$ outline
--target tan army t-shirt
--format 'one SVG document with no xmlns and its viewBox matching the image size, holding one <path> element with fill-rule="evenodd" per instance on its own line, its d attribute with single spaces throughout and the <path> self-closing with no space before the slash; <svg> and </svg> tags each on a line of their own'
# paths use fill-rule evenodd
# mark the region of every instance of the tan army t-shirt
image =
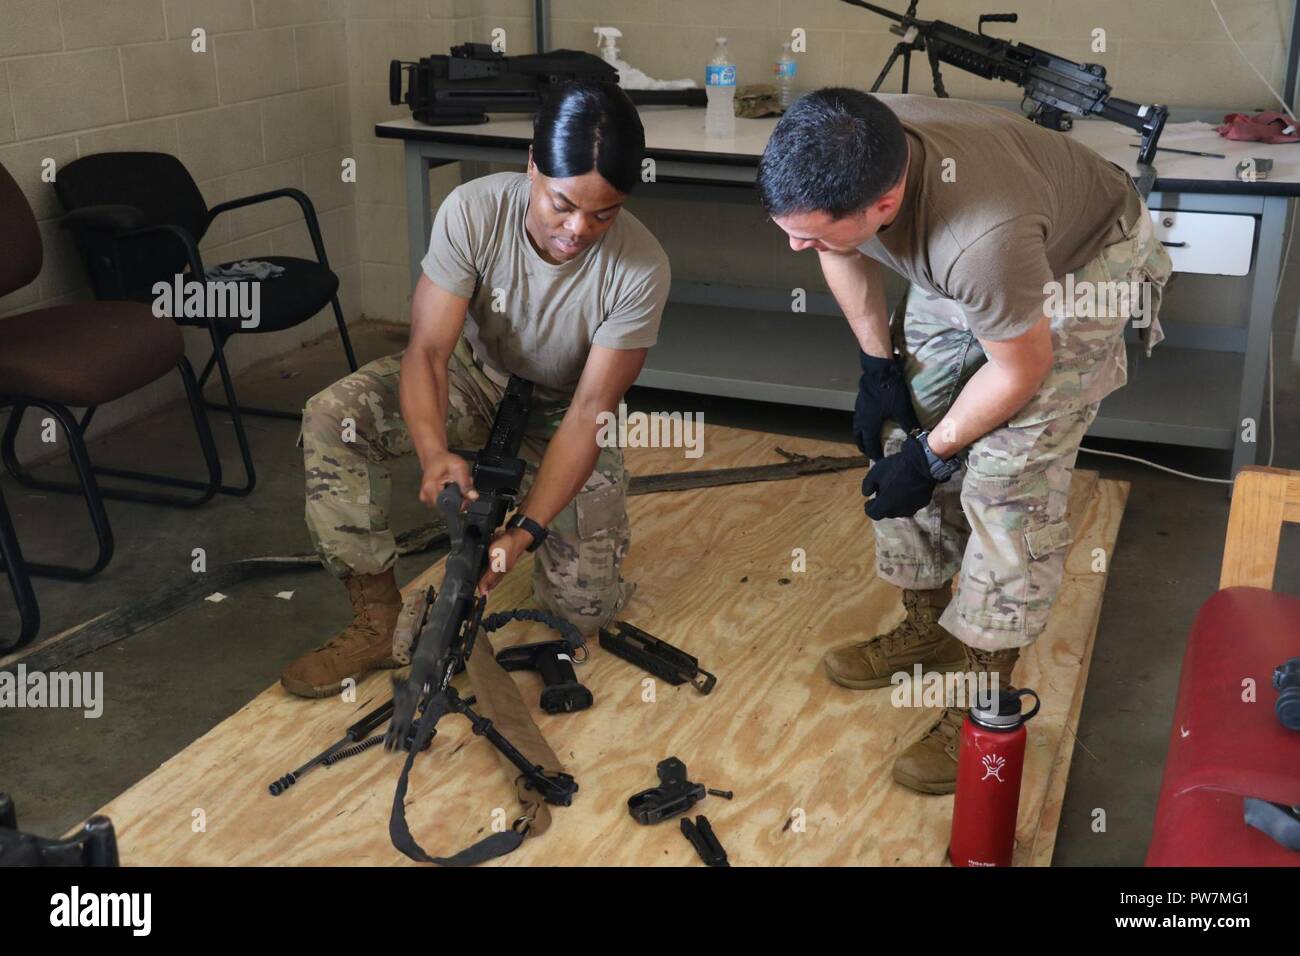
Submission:
<svg viewBox="0 0 1300 956">
<path fill-rule="evenodd" d="M 922 95 L 877 94 L 901 121 L 911 148 L 907 185 L 897 217 L 859 250 L 917 284 L 963 304 L 970 330 L 981 338 L 1000 342 L 1025 333 L 1044 313 L 1045 285 L 1083 266 L 1120 234 L 1111 232 L 1120 219 L 1134 224 L 1141 210 L 1141 200 L 1127 173 L 1066 134 L 1043 128 L 1008 110 Z"/>
<path fill-rule="evenodd" d="M 435 284 L 454 295 L 470 299 L 464 333 L 477 359 L 497 372 L 517 374 L 536 383 L 542 391 L 567 396 L 574 392 L 592 345 L 616 349 L 647 348 L 655 344 L 670 283 L 669 260 L 657 240 L 627 209 L 621 210 L 612 226 L 580 256 L 561 264 L 548 263 L 537 251 L 526 234 L 525 217 L 529 200 L 529 179 L 522 173 L 499 173 L 470 181 L 452 190 L 437 212 L 422 270 Z"/>
</svg>

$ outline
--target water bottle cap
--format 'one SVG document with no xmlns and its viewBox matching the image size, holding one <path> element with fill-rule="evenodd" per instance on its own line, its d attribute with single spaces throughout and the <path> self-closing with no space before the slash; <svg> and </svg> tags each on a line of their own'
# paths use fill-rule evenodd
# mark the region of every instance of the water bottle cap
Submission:
<svg viewBox="0 0 1300 956">
<path fill-rule="evenodd" d="M 1017 690 L 1001 689 L 994 701 L 978 700 L 970 707 L 970 716 L 973 721 L 986 729 L 1007 731 L 1016 729 L 1037 714 L 1040 706 L 1038 695 L 1031 689 L 1024 688 Z M 1021 713 L 1021 698 L 1026 695 L 1032 695 L 1035 702 L 1033 708 L 1026 714 Z"/>
</svg>

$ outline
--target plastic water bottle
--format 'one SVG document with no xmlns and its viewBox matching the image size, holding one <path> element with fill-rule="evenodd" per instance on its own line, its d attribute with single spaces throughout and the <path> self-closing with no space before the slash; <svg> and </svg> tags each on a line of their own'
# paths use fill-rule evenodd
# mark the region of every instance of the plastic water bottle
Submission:
<svg viewBox="0 0 1300 956">
<path fill-rule="evenodd" d="M 718 37 L 713 55 L 706 68 L 706 83 L 707 105 L 705 126 L 707 135 L 718 137 L 733 137 L 735 132 L 734 97 L 736 85 L 736 68 L 729 56 L 725 37 Z"/>
<path fill-rule="evenodd" d="M 779 102 L 782 109 L 786 111 L 795 101 L 794 83 L 797 72 L 797 63 L 792 54 L 790 41 L 784 41 L 774 69 L 775 80 L 779 93 Z"/>
</svg>

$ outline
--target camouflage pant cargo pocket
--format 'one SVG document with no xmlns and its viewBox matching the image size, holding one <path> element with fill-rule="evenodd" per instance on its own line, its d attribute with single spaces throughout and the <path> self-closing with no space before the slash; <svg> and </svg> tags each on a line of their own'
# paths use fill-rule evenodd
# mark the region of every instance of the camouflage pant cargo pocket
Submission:
<svg viewBox="0 0 1300 956">
<path fill-rule="evenodd" d="M 969 584 L 964 576 L 961 582 L 962 601 L 958 606 L 959 618 L 968 626 L 979 629 L 982 636 L 979 641 L 966 640 L 974 646 L 994 650 L 1029 642 L 1044 631 L 1063 577 L 1065 553 L 1072 539 L 1069 524 L 1062 520 L 1008 535 L 1006 542 L 1008 555 L 1016 562 L 1003 568 L 1004 576 L 999 578 L 997 568 L 987 567 L 972 571 Z"/>
<path fill-rule="evenodd" d="M 620 571 L 630 546 L 630 527 L 626 509 L 628 480 L 620 449 L 604 449 L 596 462 L 596 467 L 581 493 L 549 524 L 549 535 L 537 555 L 533 575 L 535 593 L 543 604 L 589 634 L 613 618 L 631 596 L 635 586 L 620 579 Z"/>
<path fill-rule="evenodd" d="M 1102 256 L 1112 281 L 1131 283 L 1138 295 L 1130 316 L 1147 356 L 1165 337 L 1158 317 L 1164 293 L 1172 277 L 1172 261 L 1170 255 L 1156 234 L 1148 211 L 1144 204 L 1140 218 L 1126 234 L 1124 240 L 1105 249 Z"/>
<path fill-rule="evenodd" d="M 620 530 L 627 527 L 625 490 L 619 485 L 610 485 L 606 487 L 580 493 L 575 500 L 578 536 L 580 541 L 578 574 L 580 585 L 591 588 L 608 588 L 617 584 L 621 559 L 618 553 Z"/>
<path fill-rule="evenodd" d="M 1037 636 L 1045 629 L 1063 578 L 1065 557 L 1072 542 L 1072 532 L 1067 522 L 1063 519 L 1037 528 L 1026 530 L 1025 534 L 1028 562 L 1026 597 L 1024 608 L 1026 634 Z"/>
<path fill-rule="evenodd" d="M 625 496 L 624 489 L 615 483 L 607 486 L 580 493 L 576 498 L 576 507 L 577 529 L 579 537 L 585 539 L 594 537 L 600 533 L 614 529 L 626 521 Z"/>
</svg>

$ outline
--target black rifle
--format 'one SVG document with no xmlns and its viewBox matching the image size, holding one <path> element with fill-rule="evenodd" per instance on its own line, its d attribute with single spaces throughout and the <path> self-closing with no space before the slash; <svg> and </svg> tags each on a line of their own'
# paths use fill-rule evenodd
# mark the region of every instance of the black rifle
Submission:
<svg viewBox="0 0 1300 956">
<path fill-rule="evenodd" d="M 389 830 L 395 846 L 413 859 L 447 863 L 442 858 L 429 858 L 413 841 L 406 823 L 404 803 L 408 775 L 415 757 L 435 735 L 437 721 L 447 713 L 460 713 L 471 722 L 474 734 L 487 737 L 548 803 L 568 806 L 578 787 L 572 776 L 564 773 L 548 774 L 532 763 L 494 727 L 491 720 L 475 712 L 449 681 L 468 662 L 482 619 L 487 597 L 476 596 L 476 586 L 490 564 L 489 543 L 516 501 L 525 473 L 525 462 L 518 456 L 530 412 L 533 384 L 512 375 L 498 409 L 487 443 L 474 459 L 472 478 L 477 497 L 462 512 L 463 494 L 454 482 L 440 491 L 436 502 L 448 529 L 452 549 L 446 560 L 444 580 L 418 631 L 409 677 L 403 681 L 394 679 L 393 714 L 384 742 L 389 751 L 406 744 L 413 727 L 414 735 L 396 790 Z M 454 862 L 469 862 L 467 850 Z"/>
<path fill-rule="evenodd" d="M 408 104 L 416 121 L 431 125 L 486 123 L 489 112 L 535 112 L 548 88 L 564 82 L 576 80 L 617 85 L 619 72 L 595 54 L 563 49 L 541 54 L 508 56 L 483 43 L 469 43 L 452 47 L 449 55 L 425 56 L 414 62 L 390 60 L 389 77 L 390 102 L 394 105 Z M 704 89 L 624 91 L 634 104 L 704 106 L 708 103 Z M 409 76 L 403 95 L 403 73 Z"/>
<path fill-rule="evenodd" d="M 927 21 L 916 18 L 917 0 L 912 0 L 903 15 L 862 0 L 842 1 L 891 19 L 897 24 L 889 29 L 901 38 L 870 90 L 876 93 L 899 56 L 904 57 L 902 92 L 907 93 L 911 51 L 927 53 L 936 96 L 946 97 L 939 63 L 946 63 L 986 79 L 1006 80 L 1022 87 L 1025 99 L 1036 104 L 1029 118 L 1042 126 L 1060 131 L 1072 129 L 1072 117 L 1096 114 L 1137 131 L 1142 136 L 1138 164 L 1146 168 L 1138 184 L 1145 198 L 1154 182 L 1152 163 L 1168 114 L 1167 106 L 1138 104 L 1113 96 L 1104 65 L 1081 64 L 1027 45 L 984 35 L 982 29 L 986 22 L 1017 22 L 1017 14 L 988 14 L 978 17 L 978 34 L 939 20 Z"/>
</svg>

